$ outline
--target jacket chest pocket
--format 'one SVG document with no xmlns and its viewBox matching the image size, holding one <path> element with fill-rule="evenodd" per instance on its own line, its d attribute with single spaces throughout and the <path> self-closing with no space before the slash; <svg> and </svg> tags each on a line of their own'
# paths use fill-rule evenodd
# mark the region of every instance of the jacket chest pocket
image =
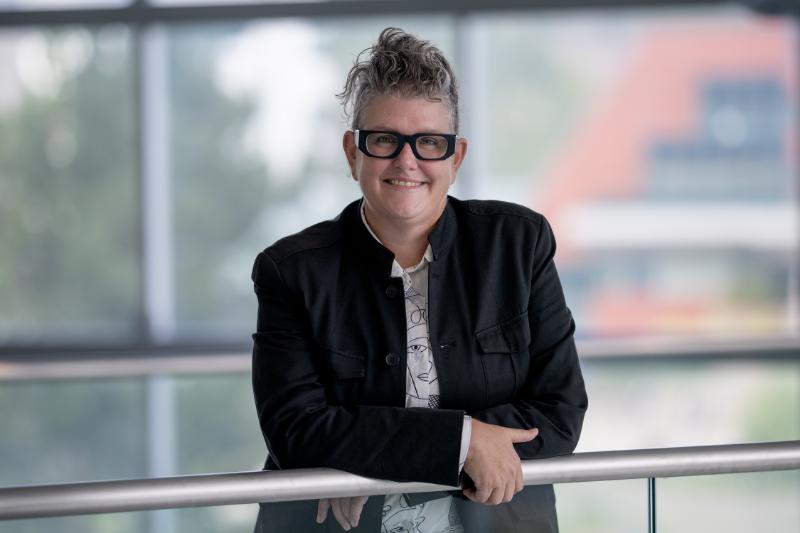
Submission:
<svg viewBox="0 0 800 533">
<path fill-rule="evenodd" d="M 489 406 L 513 401 L 525 381 L 529 368 L 529 354 L 528 350 L 531 340 L 530 329 L 527 310 L 516 317 L 480 331 L 476 333 L 476 339 L 479 351 L 485 379 L 487 402 Z"/>
<path fill-rule="evenodd" d="M 321 377 L 325 387 L 327 400 L 330 404 L 339 405 L 357 402 L 363 391 L 366 372 L 366 362 L 364 358 L 327 347 L 322 347 L 321 355 L 324 372 Z"/>
</svg>

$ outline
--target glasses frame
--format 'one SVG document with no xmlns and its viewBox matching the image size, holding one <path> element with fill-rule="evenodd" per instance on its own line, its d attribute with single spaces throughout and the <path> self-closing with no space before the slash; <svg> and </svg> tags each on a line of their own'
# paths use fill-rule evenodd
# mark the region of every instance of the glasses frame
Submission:
<svg viewBox="0 0 800 533">
<path fill-rule="evenodd" d="M 424 161 L 438 161 L 445 160 L 452 156 L 455 152 L 456 143 L 458 136 L 454 134 L 423 132 L 410 135 L 404 135 L 394 131 L 355 129 L 354 133 L 356 137 L 357 146 L 360 151 L 369 157 L 384 159 L 391 159 L 395 158 L 400 154 L 406 143 L 410 145 L 412 151 L 416 159 Z M 383 156 L 370 153 L 367 148 L 367 137 L 374 133 L 389 134 L 395 136 L 400 140 L 396 149 L 392 154 Z M 424 157 L 417 151 L 416 142 L 419 138 L 427 136 L 437 136 L 444 137 L 447 141 L 448 145 L 446 151 L 442 156 L 434 158 L 428 158 Z"/>
</svg>

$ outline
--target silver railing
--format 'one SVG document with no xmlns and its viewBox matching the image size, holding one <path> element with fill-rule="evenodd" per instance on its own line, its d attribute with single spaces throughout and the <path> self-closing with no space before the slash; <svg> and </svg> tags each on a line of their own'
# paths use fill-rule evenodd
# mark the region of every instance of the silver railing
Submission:
<svg viewBox="0 0 800 533">
<path fill-rule="evenodd" d="M 13 519 L 175 508 L 288 501 L 347 496 L 423 492 L 458 489 L 453 487 L 421 483 L 401 483 L 367 478 L 331 469 L 318 468 L 286 471 L 263 471 L 157 478 L 0 488 L 0 519 Z M 599 481 L 648 478 L 651 531 L 655 531 L 655 478 L 788 470 L 800 469 L 800 440 L 765 443 L 581 453 L 547 459 L 523 461 L 523 477 L 526 485 Z"/>
</svg>

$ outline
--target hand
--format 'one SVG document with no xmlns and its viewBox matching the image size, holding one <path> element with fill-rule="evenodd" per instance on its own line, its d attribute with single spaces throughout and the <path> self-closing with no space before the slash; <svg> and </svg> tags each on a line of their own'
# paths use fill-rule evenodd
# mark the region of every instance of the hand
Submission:
<svg viewBox="0 0 800 533">
<path fill-rule="evenodd" d="M 472 418 L 470 443 L 465 463 L 464 470 L 475 483 L 475 488 L 464 490 L 463 494 L 469 499 L 474 502 L 494 505 L 511 501 L 512 497 L 523 488 L 521 461 L 512 444 L 532 441 L 538 434 L 538 429 L 534 428 L 526 430 L 506 427 L 484 423 Z"/>
<path fill-rule="evenodd" d="M 319 500 L 316 522 L 320 524 L 324 522 L 327 517 L 329 508 L 332 509 L 334 517 L 343 529 L 347 531 L 358 526 L 361 512 L 369 496 L 352 497 L 323 499 Z"/>
</svg>

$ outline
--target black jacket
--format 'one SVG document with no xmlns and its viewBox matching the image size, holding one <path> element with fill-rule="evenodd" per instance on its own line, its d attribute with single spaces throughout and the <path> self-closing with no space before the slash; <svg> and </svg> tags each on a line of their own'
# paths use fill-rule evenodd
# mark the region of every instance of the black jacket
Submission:
<svg viewBox="0 0 800 533">
<path fill-rule="evenodd" d="M 464 413 L 491 424 L 522 428 L 538 427 L 540 435 L 531 442 L 515 445 L 522 460 L 572 453 L 577 443 L 588 402 L 573 340 L 574 327 L 553 261 L 556 241 L 544 216 L 518 205 L 494 201 L 461 201 L 450 197 L 445 211 L 428 238 L 435 258 L 429 266 L 428 321 L 431 345 L 440 382 L 440 409 L 405 408 L 406 320 L 401 279 L 390 277 L 393 254 L 370 236 L 359 215 L 359 200 L 349 204 L 335 220 L 323 222 L 275 243 L 257 256 L 252 275 L 259 304 L 253 356 L 253 385 L 259 420 L 270 454 L 267 468 L 331 467 L 375 478 L 457 485 L 459 448 Z"/>
</svg>

